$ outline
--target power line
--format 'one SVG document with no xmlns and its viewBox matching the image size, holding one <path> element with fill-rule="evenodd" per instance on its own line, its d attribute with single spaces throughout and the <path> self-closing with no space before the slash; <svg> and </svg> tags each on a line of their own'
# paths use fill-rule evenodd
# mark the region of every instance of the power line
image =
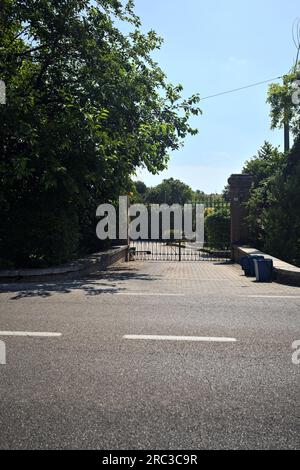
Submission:
<svg viewBox="0 0 300 470">
<path fill-rule="evenodd" d="M 216 97 L 231 93 L 232 93 L 246 89 L 264 84 L 269 83 L 275 80 L 278 80 L 283 78 L 283 76 L 279 76 L 271 79 L 259 82 L 242 87 L 226 91 L 212 95 L 201 98 L 201 101 Z"/>
</svg>

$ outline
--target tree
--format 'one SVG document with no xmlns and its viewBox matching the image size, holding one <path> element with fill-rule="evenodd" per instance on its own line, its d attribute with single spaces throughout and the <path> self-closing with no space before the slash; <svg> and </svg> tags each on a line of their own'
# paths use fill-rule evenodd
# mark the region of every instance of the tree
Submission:
<svg viewBox="0 0 300 470">
<path fill-rule="evenodd" d="M 294 68 L 292 72 L 284 76 L 283 84 L 274 83 L 270 85 L 267 101 L 271 107 L 271 128 L 283 128 L 284 124 L 289 123 L 290 128 L 294 136 L 298 135 L 300 131 L 300 113 L 299 106 L 294 103 L 292 98 L 296 90 L 295 85 L 300 78 L 300 61 Z"/>
<path fill-rule="evenodd" d="M 246 162 L 243 169 L 243 173 L 251 174 L 253 181 L 250 197 L 247 203 L 248 215 L 247 222 L 248 222 L 251 241 L 259 248 L 263 248 L 266 234 L 263 222 L 263 213 L 271 205 L 271 200 L 269 196 L 271 186 L 274 184 L 273 181 L 275 176 L 282 166 L 284 162 L 284 155 L 276 148 L 272 146 L 269 142 L 265 142 L 256 155 Z"/>
<path fill-rule="evenodd" d="M 0 75 L 7 85 L 7 105 L 0 108 L 0 215 L 1 219 L 0 240 L 0 257 L 2 264 L 18 266 L 45 265 L 63 262 L 83 252 L 95 250 L 99 245 L 95 235 L 95 210 L 101 202 L 115 202 L 120 194 L 125 193 L 132 187 L 131 178 L 137 167 L 146 167 L 152 174 L 163 170 L 167 165 L 169 152 L 179 148 L 187 134 L 196 134 L 196 130 L 189 126 L 189 116 L 199 114 L 197 94 L 185 100 L 181 98 L 182 86 L 169 84 L 163 72 L 151 57 L 152 52 L 161 46 L 162 41 L 153 30 L 146 34 L 141 33 L 139 18 L 134 14 L 132 0 L 125 5 L 120 0 L 64 0 L 60 1 L 2 0 L 0 18 Z M 116 20 L 130 25 L 130 33 L 124 35 L 115 25 Z"/>
<path fill-rule="evenodd" d="M 245 174 L 251 174 L 253 181 L 253 187 L 256 188 L 266 179 L 273 175 L 276 171 L 282 164 L 284 160 L 283 154 L 275 147 L 269 142 L 265 141 L 261 148 L 258 150 L 257 155 L 253 156 L 252 158 L 245 162 L 244 167 L 242 171 Z"/>
<path fill-rule="evenodd" d="M 283 154 L 266 142 L 255 157 L 247 162 L 244 168 L 244 172 L 252 174 L 254 182 L 247 205 L 249 215 L 247 220 L 249 225 L 252 243 L 258 248 L 279 258 L 296 265 L 300 265 L 300 150 L 300 138 L 298 138 L 289 154 Z"/>
<path fill-rule="evenodd" d="M 161 204 L 165 203 L 169 205 L 176 204 L 183 205 L 192 201 L 193 197 L 193 192 L 191 188 L 187 185 L 179 180 L 171 178 L 170 179 L 166 179 L 160 184 L 154 187 L 149 189 L 146 194 L 146 202 L 149 203 Z"/>
<path fill-rule="evenodd" d="M 298 137 L 292 149 L 288 155 L 281 170 L 277 173 L 273 179 L 273 183 L 270 188 L 268 197 L 270 202 L 269 206 L 264 210 L 262 219 L 265 229 L 265 250 L 282 259 L 295 265 L 300 266 L 300 170 L 300 137 Z"/>
<path fill-rule="evenodd" d="M 295 91 L 294 85 L 299 76 L 300 63 L 296 62 L 292 72 L 284 77 L 283 85 L 273 84 L 269 87 L 268 101 L 271 106 L 271 128 L 282 127 L 289 122 L 295 141 L 292 150 L 283 154 L 266 141 L 255 157 L 246 162 L 243 172 L 252 174 L 253 180 L 253 185 L 247 205 L 249 214 L 248 221 L 252 242 L 256 247 L 287 261 L 300 266 L 300 145 L 300 116 L 299 107 L 292 98 Z M 298 47 L 298 57 L 300 51 Z"/>
<path fill-rule="evenodd" d="M 145 203 L 145 199 L 148 189 L 145 183 L 141 181 L 137 181 L 133 183 L 133 188 L 132 186 L 133 191 L 133 195 L 131 199 L 131 202 L 136 203 Z"/>
</svg>

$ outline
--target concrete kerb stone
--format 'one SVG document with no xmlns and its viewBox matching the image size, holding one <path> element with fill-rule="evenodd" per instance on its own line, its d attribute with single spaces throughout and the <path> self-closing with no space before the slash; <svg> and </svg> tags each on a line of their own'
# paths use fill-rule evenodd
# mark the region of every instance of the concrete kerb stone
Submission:
<svg viewBox="0 0 300 470">
<path fill-rule="evenodd" d="M 16 270 L 12 269 L 4 270 L 0 270 L 0 282 L 10 282 L 27 281 L 32 282 L 47 281 L 65 279 L 76 279 L 84 275 L 96 273 L 97 271 L 102 270 L 120 261 L 125 261 L 127 256 L 128 246 L 122 246 L 120 247 L 114 247 L 106 251 L 93 254 L 86 257 L 64 265 L 56 267 L 37 269 L 20 269 Z"/>
</svg>

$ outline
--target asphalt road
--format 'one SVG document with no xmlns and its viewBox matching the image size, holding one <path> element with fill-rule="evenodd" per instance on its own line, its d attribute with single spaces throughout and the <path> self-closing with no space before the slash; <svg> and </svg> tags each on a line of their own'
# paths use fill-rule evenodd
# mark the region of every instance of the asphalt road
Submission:
<svg viewBox="0 0 300 470">
<path fill-rule="evenodd" d="M 0 365 L 0 449 L 234 449 L 300 449 L 299 366 L 292 364 L 292 343 L 300 338 L 300 289 L 276 285 L 258 285 L 242 276 L 238 267 L 204 262 L 186 263 L 135 262 L 117 267 L 86 280 L 40 285 L 2 285 L 0 297 L 0 339 L 6 344 L 6 365 Z M 233 338 L 235 342 L 202 342 L 137 339 L 125 339 L 124 335 L 165 335 Z M 56 337 L 4 336 L 4 331 L 13 333 L 17 331 L 62 333 Z"/>
</svg>

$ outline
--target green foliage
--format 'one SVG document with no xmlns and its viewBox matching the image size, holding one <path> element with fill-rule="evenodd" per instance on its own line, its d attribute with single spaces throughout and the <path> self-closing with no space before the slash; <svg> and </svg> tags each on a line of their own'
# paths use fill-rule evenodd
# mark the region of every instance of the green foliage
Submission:
<svg viewBox="0 0 300 470">
<path fill-rule="evenodd" d="M 187 134 L 196 134 L 196 130 L 189 126 L 189 116 L 199 114 L 197 94 L 187 99 L 181 99 L 182 85 L 169 85 L 163 72 L 150 56 L 163 43 L 153 30 L 146 34 L 141 32 L 139 20 L 133 11 L 133 2 L 124 3 L 118 0 L 68 0 L 64 1 L 2 0 L 0 16 L 0 76 L 7 86 L 7 106 L 0 106 L 0 216 L 3 223 L 0 238 L 0 257 L 3 265 L 25 265 L 47 264 L 58 263 L 100 247 L 95 234 L 95 208 L 103 202 L 112 202 L 131 189 L 131 178 L 137 167 L 145 167 L 154 174 L 166 168 L 169 152 L 179 148 Z M 124 35 L 116 26 L 116 22 L 129 24 L 130 33 Z M 19 218 L 26 218 L 26 227 L 18 222 Z M 14 231 L 14 249 L 10 238 Z"/>
<path fill-rule="evenodd" d="M 40 194 L 36 195 L 34 191 L 21 198 L 15 195 L 15 201 L 11 200 L 10 206 L 2 207 L 2 219 L 0 227 L 0 235 L 1 253 L 0 257 L 1 265 L 7 266 L 40 267 L 44 267 L 67 261 L 73 257 L 76 252 L 79 241 L 78 238 L 78 215 L 73 207 L 69 205 L 59 207 L 60 199 L 60 195 L 53 192 L 50 198 L 47 194 Z M 33 239 L 35 243 L 33 247 L 32 243 Z"/>
<path fill-rule="evenodd" d="M 166 179 L 160 184 L 152 188 L 149 188 L 145 196 L 145 202 L 155 204 L 161 204 L 165 203 L 169 205 L 176 204 L 184 205 L 185 204 L 192 201 L 193 197 L 193 192 L 191 188 L 187 185 L 179 180 L 171 178 L 170 179 Z"/>
<path fill-rule="evenodd" d="M 132 192 L 133 194 L 131 198 L 130 199 L 131 203 L 135 204 L 136 203 L 144 203 L 146 202 L 145 199 L 148 189 L 145 183 L 141 181 L 137 181 L 133 183 L 132 188 Z"/>
<path fill-rule="evenodd" d="M 231 222 L 229 209 L 220 209 L 211 212 L 206 216 L 205 221 L 205 239 L 212 247 L 222 249 L 226 249 L 230 244 L 230 230 Z"/>
<path fill-rule="evenodd" d="M 147 187 L 145 183 L 141 181 L 137 181 L 135 184 L 135 186 L 137 193 L 141 195 L 141 196 L 145 196 L 145 195 L 147 191 Z"/>
<path fill-rule="evenodd" d="M 290 263 L 300 265 L 300 148 L 300 142 L 299 137 L 289 155 L 283 155 L 276 149 L 266 143 L 258 153 L 258 156 L 247 162 L 244 171 L 253 175 L 254 183 L 247 206 L 249 214 L 248 221 L 251 233 L 251 241 L 258 248 Z"/>
<path fill-rule="evenodd" d="M 271 177 L 282 164 L 284 160 L 284 156 L 282 154 L 278 149 L 274 147 L 268 142 L 264 142 L 263 146 L 258 150 L 257 155 L 253 156 L 250 160 L 246 161 L 243 169 L 243 173 L 247 174 L 251 174 L 253 181 L 253 185 L 255 189 L 264 181 L 268 178 Z"/>
<path fill-rule="evenodd" d="M 253 184 L 249 199 L 247 203 L 248 215 L 247 221 L 250 231 L 250 241 L 255 244 L 257 248 L 263 248 L 265 237 L 266 236 L 265 227 L 263 223 L 263 213 L 271 205 L 270 194 L 269 196 L 270 190 L 274 183 L 274 177 L 280 170 L 284 162 L 284 155 L 281 153 L 269 143 L 265 142 L 263 146 L 259 150 L 256 156 L 246 162 L 242 173 L 251 174 L 253 180 Z"/>
<path fill-rule="evenodd" d="M 291 152 L 288 155 L 281 172 L 278 172 L 274 179 L 269 193 L 270 205 L 263 213 L 263 223 L 265 227 L 265 249 L 276 256 L 300 267 L 300 138 L 298 137 Z"/>
<path fill-rule="evenodd" d="M 282 128 L 284 124 L 289 122 L 291 130 L 296 137 L 299 133 L 300 129 L 300 117 L 299 106 L 293 104 L 292 96 L 295 91 L 294 82 L 300 78 L 300 62 L 292 72 L 284 76 L 283 84 L 270 84 L 267 101 L 271 107 L 271 128 Z"/>
<path fill-rule="evenodd" d="M 271 128 L 281 128 L 288 122 L 296 140 L 291 151 L 285 155 L 266 142 L 255 157 L 246 163 L 244 172 L 253 175 L 253 186 L 247 206 L 249 214 L 248 219 L 251 234 L 252 242 L 256 247 L 293 264 L 300 266 L 300 141 L 300 107 L 293 103 L 292 96 L 295 91 L 294 82 L 300 78 L 300 63 L 298 63 L 290 74 L 286 75 L 282 84 L 272 84 L 269 89 L 268 101 L 271 106 Z"/>
<path fill-rule="evenodd" d="M 188 203 L 203 204 L 208 208 L 216 208 L 221 209 L 228 206 L 228 202 L 222 194 L 207 194 L 200 190 L 193 191 L 188 185 L 181 181 L 170 178 L 163 180 L 162 184 L 152 187 L 147 187 L 142 181 L 137 181 L 132 185 L 133 196 L 131 200 L 133 203 L 158 204 L 166 203 L 170 205 L 175 204 L 179 204 L 183 205 Z"/>
</svg>

